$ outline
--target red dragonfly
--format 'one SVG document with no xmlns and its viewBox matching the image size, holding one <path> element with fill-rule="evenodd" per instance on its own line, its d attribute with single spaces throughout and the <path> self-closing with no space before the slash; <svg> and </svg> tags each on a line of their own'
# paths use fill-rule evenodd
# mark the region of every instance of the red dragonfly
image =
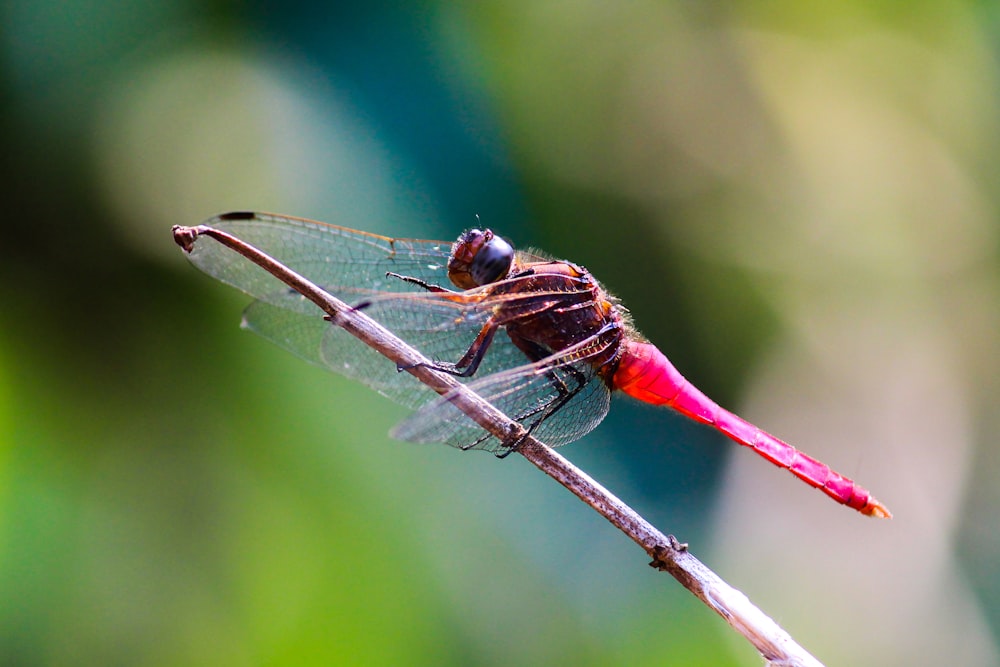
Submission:
<svg viewBox="0 0 1000 667">
<path fill-rule="evenodd" d="M 890 511 L 855 482 L 717 405 L 685 379 L 656 347 L 635 330 L 626 310 L 581 265 L 516 250 L 490 230 L 469 229 L 454 242 L 391 238 L 308 220 L 264 213 L 231 212 L 212 218 L 205 225 L 228 233 L 261 250 L 340 299 L 350 302 L 434 361 L 434 368 L 454 375 L 545 443 L 555 447 L 575 440 L 593 430 L 608 413 L 611 392 L 617 390 L 651 404 L 668 406 L 699 422 L 708 424 L 836 500 L 867 515 L 889 519 Z M 219 243 L 203 241 L 194 244 L 188 256 L 198 268 L 256 298 L 245 311 L 242 325 L 307 360 L 355 379 L 416 411 L 392 431 L 397 438 L 419 442 L 442 442 L 464 449 L 484 449 L 503 457 L 516 447 L 489 434 L 408 373 L 402 373 L 378 353 L 323 318 L 318 306 Z"/>
</svg>

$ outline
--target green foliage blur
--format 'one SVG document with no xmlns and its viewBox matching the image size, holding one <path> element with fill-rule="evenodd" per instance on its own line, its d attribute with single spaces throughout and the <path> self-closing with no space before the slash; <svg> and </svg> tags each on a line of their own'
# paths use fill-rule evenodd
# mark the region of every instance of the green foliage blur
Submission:
<svg viewBox="0 0 1000 667">
<path fill-rule="evenodd" d="M 192 269 L 169 232 L 227 210 L 272 210 L 390 235 L 449 239 L 476 224 L 586 266 L 629 305 L 638 327 L 710 396 L 861 482 L 896 513 L 891 523 L 863 519 L 710 431 L 664 412 L 618 400 L 603 427 L 563 452 L 754 600 L 822 661 L 852 665 L 1000 665 L 1000 504 L 997 211 L 1000 200 L 1000 11 L 995 3 L 382 2 L 8 2 L 0 8 L 0 184 L 4 205 L 0 243 L 0 665 L 756 665 L 761 659 L 724 622 L 669 578 L 648 568 L 642 551 L 523 460 L 394 442 L 386 434 L 405 412 L 367 389 L 312 367 L 238 329 L 244 297 Z"/>
</svg>

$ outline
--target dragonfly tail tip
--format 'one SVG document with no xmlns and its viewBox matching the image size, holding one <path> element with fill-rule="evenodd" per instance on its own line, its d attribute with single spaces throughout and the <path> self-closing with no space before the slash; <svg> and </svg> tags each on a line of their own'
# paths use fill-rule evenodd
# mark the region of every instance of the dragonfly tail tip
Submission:
<svg viewBox="0 0 1000 667">
<path fill-rule="evenodd" d="M 873 498 L 871 498 L 866 506 L 861 510 L 863 514 L 877 518 L 886 519 L 891 519 L 893 516 L 887 507 Z"/>
</svg>

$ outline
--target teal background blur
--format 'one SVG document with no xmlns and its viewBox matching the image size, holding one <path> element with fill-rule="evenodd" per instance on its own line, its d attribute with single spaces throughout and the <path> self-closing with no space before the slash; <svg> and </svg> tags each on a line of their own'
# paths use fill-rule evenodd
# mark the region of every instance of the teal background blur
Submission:
<svg viewBox="0 0 1000 667">
<path fill-rule="evenodd" d="M 618 399 L 604 426 L 563 452 L 744 592 L 824 662 L 854 665 L 999 665 L 1000 595 L 997 206 L 1000 202 L 1000 6 L 991 2 L 680 3 L 670 2 L 342 3 L 10 0 L 0 7 L 0 185 L 4 204 L 0 242 L 0 663 L 7 665 L 756 665 L 750 647 L 599 517 L 522 460 L 391 441 L 385 434 L 404 412 L 363 387 L 311 367 L 237 328 L 245 298 L 189 267 L 168 230 L 231 209 L 267 209 L 393 235 L 451 239 L 480 220 L 512 240 L 584 264 L 628 304 L 640 329 L 710 396 L 869 487 L 897 515 L 890 523 L 861 518 L 717 435 L 668 413 Z"/>
</svg>

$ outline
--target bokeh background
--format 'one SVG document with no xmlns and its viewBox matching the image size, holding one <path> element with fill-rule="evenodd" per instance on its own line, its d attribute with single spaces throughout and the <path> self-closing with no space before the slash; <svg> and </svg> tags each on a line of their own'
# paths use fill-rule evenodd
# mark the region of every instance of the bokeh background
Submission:
<svg viewBox="0 0 1000 667">
<path fill-rule="evenodd" d="M 584 264 L 629 305 L 640 329 L 710 396 L 865 484 L 896 513 L 891 523 L 861 518 L 708 430 L 666 412 L 618 400 L 603 427 L 563 452 L 693 551 L 829 665 L 1000 665 L 1000 459 L 998 455 L 998 205 L 1000 201 L 1000 7 L 994 2 L 687 3 L 683 2 L 238 2 L 7 0 L 0 11 L 0 519 L 0 663 L 7 665 L 649 665 L 756 665 L 754 651 L 605 522 L 522 460 L 391 441 L 385 433 L 405 413 L 369 390 L 315 369 L 237 328 L 245 297 L 194 271 L 171 241 L 169 230 L 230 209 L 268 209 L 392 235 L 450 239 L 480 219 L 512 240 Z"/>
</svg>

